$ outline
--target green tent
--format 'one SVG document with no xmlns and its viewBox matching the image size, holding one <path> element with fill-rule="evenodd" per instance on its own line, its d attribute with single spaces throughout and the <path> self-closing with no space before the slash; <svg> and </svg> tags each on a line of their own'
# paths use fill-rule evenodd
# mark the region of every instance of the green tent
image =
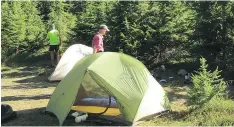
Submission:
<svg viewBox="0 0 234 127">
<path fill-rule="evenodd" d="M 133 124 L 146 118 L 153 117 L 154 115 L 166 110 L 165 107 L 165 93 L 163 89 L 160 84 L 156 81 L 147 69 L 141 62 L 134 58 L 130 56 L 120 53 L 106 52 L 89 55 L 78 61 L 72 69 L 59 84 L 52 95 L 46 110 L 55 114 L 59 120 L 60 125 L 62 125 L 64 121 L 72 107 L 80 96 L 78 96 L 82 93 L 80 89 L 82 85 L 86 92 L 87 91 L 98 90 L 97 86 L 104 91 L 109 95 L 115 98 L 117 104 L 122 117 Z"/>
</svg>

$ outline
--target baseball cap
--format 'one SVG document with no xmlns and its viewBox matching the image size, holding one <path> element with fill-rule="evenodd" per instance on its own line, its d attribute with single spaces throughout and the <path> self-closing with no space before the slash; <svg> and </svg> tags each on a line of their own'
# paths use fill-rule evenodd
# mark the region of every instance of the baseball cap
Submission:
<svg viewBox="0 0 234 127">
<path fill-rule="evenodd" d="M 110 31 L 106 25 L 101 25 L 100 24 L 99 29 L 107 29 L 105 30 Z"/>
</svg>

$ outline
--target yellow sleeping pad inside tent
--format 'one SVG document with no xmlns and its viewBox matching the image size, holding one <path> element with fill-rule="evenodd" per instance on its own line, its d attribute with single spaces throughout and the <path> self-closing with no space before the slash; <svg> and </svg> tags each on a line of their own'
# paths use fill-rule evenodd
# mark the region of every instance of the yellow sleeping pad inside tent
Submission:
<svg viewBox="0 0 234 127">
<path fill-rule="evenodd" d="M 72 110 L 81 111 L 89 113 L 100 113 L 104 111 L 105 111 L 106 107 L 94 106 L 72 106 Z M 108 108 L 108 109 L 103 115 L 113 116 L 117 116 L 121 114 L 118 108 Z"/>
</svg>

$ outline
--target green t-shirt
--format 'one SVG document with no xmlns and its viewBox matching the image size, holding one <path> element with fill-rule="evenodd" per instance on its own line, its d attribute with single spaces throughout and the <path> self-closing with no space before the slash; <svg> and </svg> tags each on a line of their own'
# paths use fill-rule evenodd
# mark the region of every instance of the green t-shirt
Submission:
<svg viewBox="0 0 234 127">
<path fill-rule="evenodd" d="M 48 32 L 47 37 L 49 39 L 50 45 L 59 45 L 59 32 L 56 30 L 52 30 Z"/>
</svg>

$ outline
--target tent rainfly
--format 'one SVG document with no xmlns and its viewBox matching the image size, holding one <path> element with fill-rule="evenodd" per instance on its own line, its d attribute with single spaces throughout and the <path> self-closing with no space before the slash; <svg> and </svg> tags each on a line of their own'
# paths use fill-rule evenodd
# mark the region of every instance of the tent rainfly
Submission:
<svg viewBox="0 0 234 127">
<path fill-rule="evenodd" d="M 150 118 L 161 112 L 166 110 L 166 101 L 167 97 L 162 87 L 153 77 L 147 69 L 141 62 L 134 58 L 130 56 L 121 53 L 107 52 L 103 52 L 90 55 L 78 61 L 72 69 L 62 81 L 58 85 L 52 95 L 47 106 L 46 110 L 55 114 L 59 120 L 60 125 L 62 125 L 70 110 L 75 106 L 79 105 L 80 100 L 88 100 L 86 95 L 91 95 L 95 98 L 96 94 L 92 94 L 90 93 L 101 91 L 101 93 L 105 93 L 111 98 L 115 100 L 118 109 L 123 119 L 135 125 L 140 121 Z M 89 113 L 89 109 L 85 111 Z"/>
<path fill-rule="evenodd" d="M 62 80 L 73 67 L 77 62 L 78 61 L 84 57 L 93 53 L 93 49 L 90 47 L 80 44 L 75 44 L 71 46 L 65 51 L 65 52 L 60 60 L 53 73 L 49 76 L 48 80 L 51 81 L 58 81 Z"/>
</svg>

